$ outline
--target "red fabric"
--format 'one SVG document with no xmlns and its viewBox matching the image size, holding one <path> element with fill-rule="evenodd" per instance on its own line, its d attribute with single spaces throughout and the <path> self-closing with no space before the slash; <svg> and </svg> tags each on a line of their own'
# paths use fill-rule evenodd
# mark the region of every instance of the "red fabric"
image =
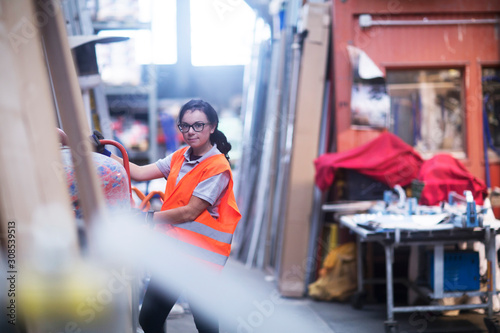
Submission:
<svg viewBox="0 0 500 333">
<path fill-rule="evenodd" d="M 388 132 L 384 132 L 375 139 L 363 145 L 345 152 L 324 154 L 320 156 L 314 161 L 316 170 L 315 180 L 318 187 L 323 191 L 333 184 L 336 170 L 340 168 L 351 169 L 375 179 L 392 187 L 398 184 L 402 186 L 408 185 L 412 180 L 417 178 L 418 173 L 423 161 L 419 154 L 409 145 L 393 134 Z"/>
<path fill-rule="evenodd" d="M 424 186 L 419 203 L 423 205 L 436 205 L 443 201 L 448 201 L 448 193 L 453 190 L 458 194 L 463 196 L 464 190 L 470 190 L 478 205 L 482 205 L 487 195 L 487 187 L 483 181 L 473 176 L 465 167 L 461 162 L 449 155 L 443 154 L 439 154 L 424 162 L 421 167 L 418 177 L 419 180 L 424 182 Z"/>
</svg>

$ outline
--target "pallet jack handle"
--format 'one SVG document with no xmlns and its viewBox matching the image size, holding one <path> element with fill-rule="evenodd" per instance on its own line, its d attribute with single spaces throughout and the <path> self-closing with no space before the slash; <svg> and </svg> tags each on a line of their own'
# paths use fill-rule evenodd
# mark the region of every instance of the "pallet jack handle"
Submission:
<svg viewBox="0 0 500 333">
<path fill-rule="evenodd" d="M 144 198 L 139 207 L 139 209 L 144 210 L 144 209 L 146 206 L 149 210 L 150 205 L 149 201 L 156 195 L 160 196 L 162 204 L 164 200 L 164 193 L 161 191 L 152 191 Z"/>
<path fill-rule="evenodd" d="M 143 210 L 144 205 L 143 204 L 145 201 L 146 196 L 137 188 L 133 186 L 132 189 L 132 190 L 137 196 L 141 201 L 140 209 Z M 150 208 L 150 204 L 151 203 L 147 202 L 145 207 L 146 207 L 148 211 Z"/>
<path fill-rule="evenodd" d="M 141 191 L 136 188 L 131 186 L 130 163 L 127 151 L 121 144 L 114 140 L 102 139 L 104 140 L 99 140 L 101 144 L 105 145 L 109 144 L 114 146 L 118 148 L 122 155 L 123 161 L 123 165 L 127 174 L 128 179 L 129 191 L 131 207 L 135 207 L 135 203 L 133 199 L 132 192 L 133 190 L 138 195 L 142 202 L 138 208 L 142 210 L 147 207 L 149 210 L 150 206 L 149 200 L 155 195 L 159 195 L 163 203 L 164 197 L 164 193 L 160 191 L 154 191 L 145 196 Z"/>
</svg>

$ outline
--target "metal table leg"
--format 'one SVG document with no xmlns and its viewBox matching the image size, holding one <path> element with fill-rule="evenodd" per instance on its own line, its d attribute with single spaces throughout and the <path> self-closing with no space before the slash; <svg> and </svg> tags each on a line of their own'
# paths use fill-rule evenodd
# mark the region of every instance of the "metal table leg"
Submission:
<svg viewBox="0 0 500 333">
<path fill-rule="evenodd" d="M 490 256 L 491 260 L 492 272 L 491 274 L 492 278 L 492 285 L 491 298 L 492 298 L 497 295 L 496 277 L 498 264 L 496 246 L 496 239 L 495 230 L 488 227 L 487 231 L 489 232 L 490 236 L 490 247 L 489 251 L 491 252 Z M 493 301 L 492 299 L 491 308 L 491 313 L 493 316 Z"/>
<path fill-rule="evenodd" d="M 434 270 L 434 298 L 438 299 L 442 299 L 444 294 L 444 245 L 440 244 L 436 244 L 434 247 L 434 264 L 433 262 Z"/>
<path fill-rule="evenodd" d="M 360 309 L 363 307 L 363 303 L 366 295 L 364 291 L 363 270 L 363 257 L 361 237 L 357 234 L 356 238 L 357 252 L 356 250 L 357 264 L 357 291 L 352 297 L 351 301 L 351 305 L 356 309 Z"/>
<path fill-rule="evenodd" d="M 393 273 L 392 269 L 394 258 L 394 246 L 391 244 L 384 244 L 385 255 L 386 263 L 386 282 L 387 304 L 387 321 L 385 322 L 386 332 L 397 332 L 397 324 L 394 318 L 394 305 L 393 282 Z"/>
<path fill-rule="evenodd" d="M 487 316 L 492 318 L 493 314 L 493 298 L 496 294 L 496 253 L 495 234 L 489 226 L 485 226 L 485 248 L 487 255 L 489 278 L 490 280 L 488 284 L 488 301 Z"/>
<path fill-rule="evenodd" d="M 357 284 L 358 282 L 357 288 L 358 293 L 362 293 L 364 289 L 363 276 L 363 261 L 362 248 L 362 244 L 359 234 L 356 238 L 357 248 Z"/>
<path fill-rule="evenodd" d="M 488 263 L 488 292 L 487 315 L 484 319 L 484 321 L 489 333 L 496 333 L 500 332 L 500 322 L 498 318 L 493 317 L 493 297 L 497 294 L 496 285 L 497 254 L 496 251 L 496 239 L 495 230 L 490 228 L 489 226 L 485 226 L 485 247 L 486 255 Z"/>
</svg>

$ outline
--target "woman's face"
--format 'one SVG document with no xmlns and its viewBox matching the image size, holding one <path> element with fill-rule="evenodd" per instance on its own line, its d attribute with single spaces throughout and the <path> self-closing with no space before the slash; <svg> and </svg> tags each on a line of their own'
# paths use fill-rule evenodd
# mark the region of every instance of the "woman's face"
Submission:
<svg viewBox="0 0 500 333">
<path fill-rule="evenodd" d="M 201 123 L 205 124 L 203 129 L 199 132 L 194 131 L 193 127 L 190 127 L 186 133 L 182 133 L 185 141 L 189 146 L 193 148 L 193 152 L 197 155 L 201 155 L 207 152 L 212 146 L 210 142 L 210 136 L 215 130 L 215 125 L 210 124 L 204 112 L 197 110 L 189 110 L 184 113 L 180 123 L 185 124 L 192 125 L 196 123 Z"/>
</svg>

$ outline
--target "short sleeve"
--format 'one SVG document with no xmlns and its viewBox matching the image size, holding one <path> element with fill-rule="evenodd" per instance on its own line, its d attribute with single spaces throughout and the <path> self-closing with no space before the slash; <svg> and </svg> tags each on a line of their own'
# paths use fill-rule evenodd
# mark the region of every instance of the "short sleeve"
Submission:
<svg viewBox="0 0 500 333">
<path fill-rule="evenodd" d="M 210 203 L 210 205 L 214 205 L 223 194 L 228 186 L 230 178 L 229 171 L 225 171 L 225 172 L 218 174 L 207 179 L 203 181 L 198 184 L 193 192 L 193 195 Z"/>
<path fill-rule="evenodd" d="M 173 154 L 173 153 L 164 158 L 157 161 L 156 164 L 160 171 L 161 171 L 165 178 L 168 178 L 170 171 L 170 167 Z"/>
</svg>

